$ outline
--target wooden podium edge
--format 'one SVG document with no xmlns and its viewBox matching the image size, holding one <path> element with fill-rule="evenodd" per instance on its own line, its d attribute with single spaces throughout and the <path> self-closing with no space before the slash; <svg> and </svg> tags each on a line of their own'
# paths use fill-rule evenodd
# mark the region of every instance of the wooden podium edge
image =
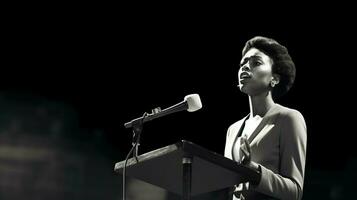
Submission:
<svg viewBox="0 0 357 200">
<path fill-rule="evenodd" d="M 149 152 L 148 152 L 138 156 L 139 163 L 148 160 L 177 151 L 181 149 L 184 153 L 183 157 L 184 156 L 189 157 L 200 157 L 200 158 L 213 163 L 221 166 L 227 169 L 241 174 L 247 178 L 257 176 L 257 172 L 228 158 L 227 158 L 222 155 L 212 151 L 186 140 L 182 140 L 178 142 Z M 115 163 L 114 171 L 120 174 L 123 170 L 125 160 Z M 138 163 L 134 158 L 130 158 L 127 163 L 127 168 Z"/>
</svg>

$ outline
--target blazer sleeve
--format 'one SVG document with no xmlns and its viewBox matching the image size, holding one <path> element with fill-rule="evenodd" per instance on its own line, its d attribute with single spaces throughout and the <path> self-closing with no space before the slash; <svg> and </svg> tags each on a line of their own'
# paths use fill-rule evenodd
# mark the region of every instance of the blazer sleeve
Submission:
<svg viewBox="0 0 357 200">
<path fill-rule="evenodd" d="M 229 145 L 231 141 L 230 140 L 231 129 L 232 125 L 228 128 L 226 136 L 226 140 L 224 152 L 224 156 L 228 158 L 232 159 L 230 153 L 228 152 L 232 150 L 230 145 Z"/>
<path fill-rule="evenodd" d="M 280 164 L 279 169 L 280 173 L 275 173 L 263 166 L 261 166 L 261 182 L 253 189 L 264 194 L 275 197 L 279 199 L 298 200 L 302 199 L 305 166 L 307 138 L 306 127 L 305 121 L 301 113 L 295 110 L 291 110 L 286 113 L 281 113 L 279 120 L 281 128 L 280 138 L 279 162 Z"/>
</svg>

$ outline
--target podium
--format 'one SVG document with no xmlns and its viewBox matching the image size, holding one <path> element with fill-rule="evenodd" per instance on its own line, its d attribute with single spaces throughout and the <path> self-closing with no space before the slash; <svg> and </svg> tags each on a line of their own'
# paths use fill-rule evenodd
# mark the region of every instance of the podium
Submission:
<svg viewBox="0 0 357 200">
<path fill-rule="evenodd" d="M 138 156 L 138 162 L 135 158 L 128 159 L 126 170 L 126 175 L 160 187 L 178 195 L 182 196 L 182 199 L 187 200 L 192 196 L 234 186 L 236 184 L 246 182 L 251 177 L 258 176 L 257 172 L 220 155 L 188 141 L 183 140 L 176 143 Z M 115 164 L 115 172 L 122 174 L 125 160 Z"/>
</svg>

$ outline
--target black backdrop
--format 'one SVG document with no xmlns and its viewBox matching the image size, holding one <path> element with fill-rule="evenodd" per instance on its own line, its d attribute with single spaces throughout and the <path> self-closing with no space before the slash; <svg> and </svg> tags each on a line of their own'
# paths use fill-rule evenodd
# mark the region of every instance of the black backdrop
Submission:
<svg viewBox="0 0 357 200">
<path fill-rule="evenodd" d="M 354 99 L 354 69 L 355 65 L 354 38 L 355 33 L 350 22 L 351 17 L 345 14 L 339 18 L 326 12 L 322 15 L 312 12 L 301 18 L 288 12 L 268 19 L 263 15 L 259 15 L 254 18 L 247 14 L 230 16 L 196 10 L 186 13 L 166 11 L 162 13 L 153 13 L 138 15 L 141 11 L 127 13 L 94 9 L 89 11 L 57 12 L 53 15 L 50 10 L 40 14 L 36 12 L 22 15 L 14 14 L 7 15 L 3 51 L 3 60 L 1 76 L 1 90 L 5 93 L 31 94 L 51 100 L 64 102 L 72 106 L 78 112 L 80 127 L 87 130 L 102 130 L 108 146 L 113 148 L 114 159 L 118 161 L 123 159 L 131 144 L 131 131 L 124 129 L 124 123 L 143 114 L 158 106 L 165 108 L 181 101 L 186 94 L 199 93 L 204 108 L 194 113 L 180 112 L 145 124 L 140 152 L 145 152 L 186 139 L 212 150 L 223 154 L 226 130 L 228 126 L 248 113 L 248 99 L 237 88 L 237 69 L 233 66 L 240 58 L 240 53 L 245 41 L 256 35 L 260 35 L 274 38 L 287 47 L 296 64 L 297 74 L 295 84 L 289 93 L 276 102 L 299 110 L 304 116 L 308 127 L 307 180 L 311 171 L 340 171 L 346 168 L 349 161 L 355 159 L 356 153 L 353 147 Z"/>
</svg>

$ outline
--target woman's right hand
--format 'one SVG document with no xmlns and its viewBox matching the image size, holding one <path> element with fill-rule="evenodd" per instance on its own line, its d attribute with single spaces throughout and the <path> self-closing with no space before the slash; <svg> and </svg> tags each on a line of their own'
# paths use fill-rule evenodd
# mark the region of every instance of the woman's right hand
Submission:
<svg viewBox="0 0 357 200">
<path fill-rule="evenodd" d="M 240 143 L 241 143 L 240 146 L 241 155 L 242 155 L 240 163 L 244 165 L 250 164 L 248 163 L 251 162 L 251 151 L 249 143 L 247 138 L 244 134 L 241 138 Z"/>
<path fill-rule="evenodd" d="M 254 185 L 255 185 L 259 184 L 261 177 L 261 170 L 259 165 L 251 160 L 251 149 L 247 138 L 245 135 L 241 137 L 241 142 L 240 149 L 242 154 L 241 163 L 249 168 L 254 170 L 257 172 L 257 176 L 253 178 L 253 180 L 249 181 Z"/>
</svg>

